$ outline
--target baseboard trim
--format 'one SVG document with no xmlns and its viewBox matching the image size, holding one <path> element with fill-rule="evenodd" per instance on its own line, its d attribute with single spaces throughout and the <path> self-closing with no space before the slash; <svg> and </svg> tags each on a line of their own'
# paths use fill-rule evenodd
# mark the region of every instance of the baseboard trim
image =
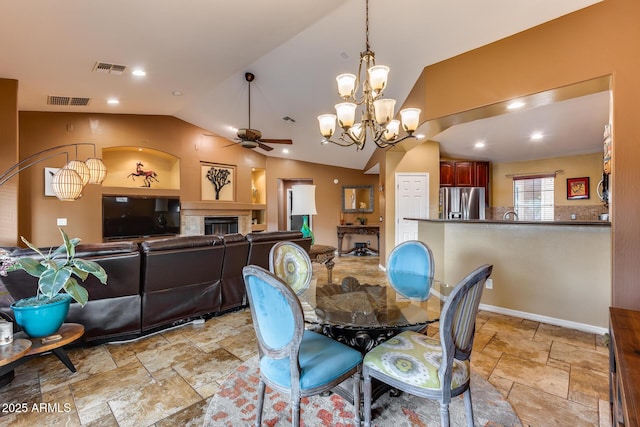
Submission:
<svg viewBox="0 0 640 427">
<path fill-rule="evenodd" d="M 595 334 L 602 335 L 609 333 L 608 328 L 599 327 L 591 325 L 570 321 L 532 313 L 504 308 L 485 304 L 480 304 L 480 310 L 511 316 L 553 325 Z M 379 264 L 379 269 L 382 271 L 387 271 L 384 265 Z M 434 292 L 437 296 L 442 297 L 437 291 Z"/>
<path fill-rule="evenodd" d="M 480 310 L 506 315 L 558 326 L 570 329 L 573 329 L 589 333 L 603 335 L 609 332 L 607 328 L 604 328 L 586 324 L 551 317 L 532 313 L 515 310 L 484 304 L 480 304 Z"/>
</svg>

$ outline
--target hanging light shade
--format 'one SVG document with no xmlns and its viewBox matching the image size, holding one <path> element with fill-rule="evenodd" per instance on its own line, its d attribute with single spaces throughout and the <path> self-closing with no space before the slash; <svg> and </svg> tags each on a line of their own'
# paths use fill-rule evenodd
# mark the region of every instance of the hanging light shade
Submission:
<svg viewBox="0 0 640 427">
<path fill-rule="evenodd" d="M 83 187 L 89 182 L 90 176 L 90 172 L 89 168 L 86 163 L 78 160 L 70 160 L 64 168 L 75 170 L 78 174 L 82 180 Z"/>
<path fill-rule="evenodd" d="M 76 171 L 65 167 L 60 169 L 52 178 L 52 188 L 54 193 L 59 200 L 66 201 L 72 201 L 77 199 L 80 195 L 83 188 L 82 179 Z"/>
<path fill-rule="evenodd" d="M 94 184 L 101 184 L 105 179 L 107 175 L 107 169 L 102 160 L 98 158 L 88 158 L 86 162 L 90 174 L 89 183 Z"/>
</svg>

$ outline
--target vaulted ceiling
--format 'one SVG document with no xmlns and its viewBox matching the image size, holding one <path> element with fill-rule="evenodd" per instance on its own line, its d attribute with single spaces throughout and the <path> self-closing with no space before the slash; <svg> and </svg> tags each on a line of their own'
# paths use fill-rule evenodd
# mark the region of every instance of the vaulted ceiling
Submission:
<svg viewBox="0 0 640 427">
<path fill-rule="evenodd" d="M 264 137 L 293 139 L 289 154 L 283 154 L 280 147 L 263 154 L 360 169 L 364 167 L 375 146 L 369 142 L 363 152 L 331 145 L 321 145 L 316 116 L 331 111 L 338 100 L 334 78 L 339 72 L 357 72 L 359 54 L 365 47 L 365 0 L 191 0 L 182 2 L 165 0 L 58 1 L 42 0 L 17 1 L 1 0 L 0 34 L 3 46 L 0 58 L 0 78 L 19 79 L 19 109 L 23 111 L 60 111 L 173 115 L 217 135 L 234 138 L 233 128 L 248 127 L 246 70 L 257 76 L 252 86 L 251 127 L 262 131 Z M 591 5 L 598 0 L 484 0 L 435 1 L 431 0 L 370 0 L 370 41 L 378 63 L 392 67 L 385 96 L 395 98 L 401 106 L 424 67 Z M 89 99 L 86 106 L 48 105 L 49 96 Z M 96 70 L 96 63 L 126 66 L 123 72 Z M 130 73 L 139 66 L 147 72 L 146 77 L 136 77 Z M 110 97 L 119 98 L 119 105 L 106 104 Z"/>
</svg>

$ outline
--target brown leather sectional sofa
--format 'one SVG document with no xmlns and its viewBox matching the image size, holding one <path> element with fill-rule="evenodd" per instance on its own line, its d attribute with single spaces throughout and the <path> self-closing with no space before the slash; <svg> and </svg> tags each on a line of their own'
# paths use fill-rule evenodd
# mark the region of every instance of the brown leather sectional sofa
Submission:
<svg viewBox="0 0 640 427">
<path fill-rule="evenodd" d="M 108 273 L 107 286 L 101 284 L 91 275 L 83 284 L 89 292 L 89 301 L 84 308 L 73 302 L 66 321 L 85 325 L 84 342 L 101 342 L 131 339 L 197 318 L 204 318 L 222 314 L 228 311 L 246 307 L 247 302 L 241 268 L 251 263 L 268 269 L 268 255 L 271 248 L 278 241 L 295 241 L 308 251 L 311 245 L 310 238 L 303 238 L 301 232 L 278 231 L 270 232 L 216 236 L 186 236 L 144 241 L 139 244 L 131 242 L 119 242 L 78 245 L 76 256 L 98 262 Z M 0 279 L 0 294 L 4 285 L 12 298 L 0 298 L 0 311 L 11 316 L 10 301 L 32 296 L 36 294 L 37 280 L 22 271 L 15 271 Z M 12 254 L 20 256 L 33 254 L 29 249 L 15 249 Z"/>
</svg>

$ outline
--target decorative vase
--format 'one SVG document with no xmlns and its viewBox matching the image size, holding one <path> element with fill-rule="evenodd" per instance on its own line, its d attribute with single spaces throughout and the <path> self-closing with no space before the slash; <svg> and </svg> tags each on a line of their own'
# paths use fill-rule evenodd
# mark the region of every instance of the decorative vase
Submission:
<svg viewBox="0 0 640 427">
<path fill-rule="evenodd" d="M 54 334 L 63 324 L 68 312 L 72 298 L 66 294 L 60 294 L 53 298 L 53 302 L 37 305 L 35 297 L 28 298 L 17 301 L 11 305 L 15 318 L 16 322 L 29 337 L 34 338 L 45 337 Z"/>
<path fill-rule="evenodd" d="M 308 222 L 308 216 L 304 214 L 303 219 L 303 224 L 301 230 L 300 230 L 305 238 L 310 237 L 311 237 L 311 244 L 314 244 L 314 236 L 311 229 L 310 228 Z"/>
</svg>

